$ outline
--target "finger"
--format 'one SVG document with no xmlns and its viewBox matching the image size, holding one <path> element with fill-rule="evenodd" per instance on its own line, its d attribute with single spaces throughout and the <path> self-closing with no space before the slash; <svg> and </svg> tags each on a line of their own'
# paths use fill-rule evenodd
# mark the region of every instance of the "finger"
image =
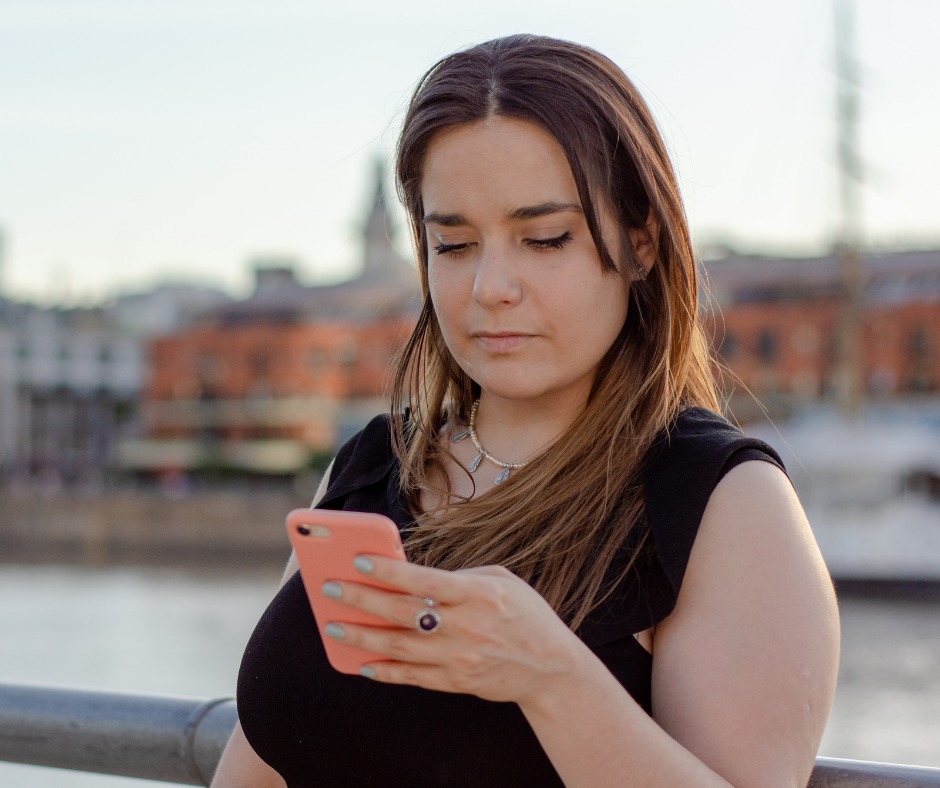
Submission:
<svg viewBox="0 0 940 788">
<path fill-rule="evenodd" d="M 360 670 L 361 675 L 371 679 L 385 683 L 394 684 L 417 686 L 427 689 L 453 693 L 462 691 L 454 686 L 445 668 L 437 665 L 428 665 L 391 661 L 365 663 Z"/>
<path fill-rule="evenodd" d="M 414 629 L 416 616 L 419 611 L 427 606 L 427 600 L 402 593 L 389 591 L 366 585 L 347 581 L 329 581 L 320 589 L 324 595 L 341 603 L 378 616 L 401 628 Z"/>
<path fill-rule="evenodd" d="M 330 622 L 324 630 L 328 636 L 338 639 L 345 644 L 388 657 L 393 660 L 416 665 L 439 665 L 446 657 L 441 643 L 427 643 L 431 639 L 412 631 L 367 626 L 348 623 Z"/>
<path fill-rule="evenodd" d="M 519 579 L 519 577 L 505 567 L 500 565 L 485 565 L 483 566 L 466 568 L 455 570 L 456 573 L 470 575 L 498 577 L 513 578 Z"/>
<path fill-rule="evenodd" d="M 375 555 L 359 555 L 354 561 L 354 566 L 361 574 L 400 589 L 419 598 L 428 598 L 440 603 L 452 605 L 465 601 L 467 593 L 464 587 L 465 580 L 453 572 L 430 567 L 426 567 L 408 562 Z"/>
</svg>

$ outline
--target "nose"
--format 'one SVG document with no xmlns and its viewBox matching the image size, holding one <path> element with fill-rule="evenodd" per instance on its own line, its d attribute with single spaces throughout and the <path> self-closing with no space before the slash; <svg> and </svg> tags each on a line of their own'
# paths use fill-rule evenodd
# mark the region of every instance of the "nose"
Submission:
<svg viewBox="0 0 940 788">
<path fill-rule="evenodd" d="M 477 260 L 472 293 L 474 300 L 485 307 L 509 306 L 517 303 L 522 299 L 523 289 L 521 280 L 511 253 L 507 250 L 491 246 L 483 248 Z"/>
</svg>

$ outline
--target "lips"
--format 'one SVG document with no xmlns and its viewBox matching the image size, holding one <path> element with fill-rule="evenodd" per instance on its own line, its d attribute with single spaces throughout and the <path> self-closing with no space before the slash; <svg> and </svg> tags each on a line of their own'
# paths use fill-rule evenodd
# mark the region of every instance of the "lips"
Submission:
<svg viewBox="0 0 940 788">
<path fill-rule="evenodd" d="M 507 331 L 503 332 L 474 332 L 473 336 L 484 348 L 493 353 L 505 353 L 510 352 L 524 345 L 532 339 L 533 335 L 522 332 Z"/>
</svg>

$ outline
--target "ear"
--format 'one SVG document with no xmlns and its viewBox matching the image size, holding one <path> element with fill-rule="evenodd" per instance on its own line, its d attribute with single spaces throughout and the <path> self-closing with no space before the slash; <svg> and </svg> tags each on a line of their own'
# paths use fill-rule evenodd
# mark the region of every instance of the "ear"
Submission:
<svg viewBox="0 0 940 788">
<path fill-rule="evenodd" d="M 659 235 L 659 225 L 650 212 L 644 227 L 640 228 L 633 228 L 628 231 L 629 238 L 638 264 L 637 269 L 630 278 L 634 281 L 645 279 L 657 260 Z"/>
</svg>

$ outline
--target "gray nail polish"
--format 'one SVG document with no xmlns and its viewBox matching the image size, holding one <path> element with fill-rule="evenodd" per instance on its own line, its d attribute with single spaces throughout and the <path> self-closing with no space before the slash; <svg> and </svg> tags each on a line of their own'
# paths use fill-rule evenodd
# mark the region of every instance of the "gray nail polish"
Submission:
<svg viewBox="0 0 940 788">
<path fill-rule="evenodd" d="M 321 590 L 324 595 L 331 598 L 338 599 L 342 597 L 342 590 L 338 583 L 328 581 L 323 584 Z"/>
<path fill-rule="evenodd" d="M 374 562 L 365 556 L 357 556 L 354 560 L 354 567 L 360 572 L 366 574 L 371 574 L 374 569 Z"/>
<path fill-rule="evenodd" d="M 376 678 L 376 671 L 371 667 L 367 665 L 360 666 L 360 674 L 364 677 L 372 679 Z"/>
<path fill-rule="evenodd" d="M 345 630 L 340 624 L 332 623 L 328 623 L 324 629 L 326 635 L 336 639 L 343 639 L 345 636 Z"/>
</svg>

